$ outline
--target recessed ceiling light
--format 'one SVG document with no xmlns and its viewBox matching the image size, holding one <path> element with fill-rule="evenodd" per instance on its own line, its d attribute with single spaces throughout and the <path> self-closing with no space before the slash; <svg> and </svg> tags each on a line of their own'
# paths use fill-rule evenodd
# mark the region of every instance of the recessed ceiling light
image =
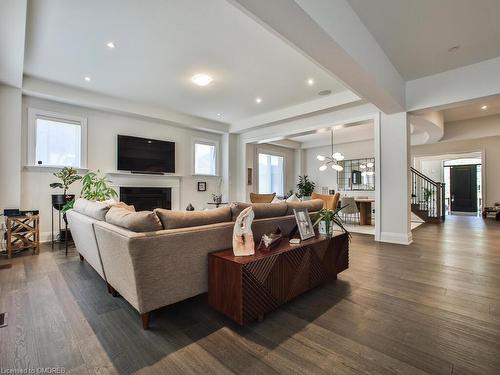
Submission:
<svg viewBox="0 0 500 375">
<path fill-rule="evenodd" d="M 90 80 L 92 79 L 88 76 L 84 77 L 84 80 L 88 82 L 92 81 Z"/>
<path fill-rule="evenodd" d="M 213 79 L 210 75 L 202 73 L 201 74 L 197 74 L 192 77 L 191 76 L 191 81 L 197 85 L 200 86 L 205 86 L 209 84 L 213 81 Z"/>
<path fill-rule="evenodd" d="M 488 108 L 487 105 L 483 105 L 481 108 L 482 110 L 486 110 Z"/>
<path fill-rule="evenodd" d="M 263 100 L 259 97 L 258 97 L 255 99 L 256 103 L 261 103 L 262 101 Z"/>
<path fill-rule="evenodd" d="M 310 86 L 314 85 L 315 81 L 314 83 L 314 79 L 310 78 L 307 80 L 307 84 Z"/>
<path fill-rule="evenodd" d="M 448 49 L 448 52 L 455 52 L 459 50 L 460 49 L 460 45 L 456 45 L 451 47 Z"/>
<path fill-rule="evenodd" d="M 110 41 L 106 43 L 106 46 L 111 49 L 114 49 L 116 46 L 114 42 L 112 41 Z"/>
<path fill-rule="evenodd" d="M 222 113 L 217 113 L 217 116 L 220 117 L 222 116 Z"/>
</svg>

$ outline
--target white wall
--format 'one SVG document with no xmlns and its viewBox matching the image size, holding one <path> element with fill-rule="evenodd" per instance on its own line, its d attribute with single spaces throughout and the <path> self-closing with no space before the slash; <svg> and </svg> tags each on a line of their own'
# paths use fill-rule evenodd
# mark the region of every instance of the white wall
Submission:
<svg viewBox="0 0 500 375">
<path fill-rule="evenodd" d="M 22 164 L 26 165 L 27 143 L 27 108 L 31 107 L 84 117 L 88 119 L 88 169 L 106 172 L 116 171 L 116 135 L 121 134 L 167 140 L 176 142 L 176 174 L 181 175 L 180 208 L 184 209 L 190 201 L 196 209 L 203 208 L 212 200 L 211 195 L 217 189 L 217 177 L 198 177 L 192 176 L 193 153 L 192 142 L 194 138 L 199 138 L 222 141 L 221 136 L 216 134 L 167 125 L 161 122 L 154 121 L 120 115 L 33 98 L 23 97 L 22 123 L 23 127 L 22 146 Z M 41 232 L 50 232 L 50 204 L 51 194 L 59 192 L 49 187 L 49 183 L 57 180 L 52 173 L 41 168 L 25 168 L 22 172 L 22 184 L 21 207 L 25 209 L 39 209 L 41 213 Z M 207 192 L 197 192 L 197 181 L 207 181 Z M 222 172 L 222 147 L 219 149 L 219 172 Z M 78 195 L 80 187 L 76 184 L 70 190 Z"/>
<path fill-rule="evenodd" d="M 420 163 L 420 171 L 425 175 L 431 179 L 436 182 L 444 182 L 443 160 L 422 160 Z"/>
<path fill-rule="evenodd" d="M 20 89 L 0 84 L 0 212 L 3 213 L 4 208 L 19 208 L 20 202 L 21 178 L 21 155 L 20 151 L 21 143 L 21 103 L 22 97 Z"/>
<path fill-rule="evenodd" d="M 305 172 L 316 185 L 315 191 L 321 193 L 323 187 L 328 187 L 329 191 L 331 188 L 338 192 L 337 177 L 337 173 L 331 169 L 322 172 L 318 169 L 322 163 L 317 160 L 316 156 L 319 154 L 327 155 L 331 153 L 331 146 L 323 146 L 311 148 L 305 150 Z M 344 155 L 346 160 L 364 158 L 374 158 L 374 140 L 370 140 L 366 141 L 354 142 L 335 145 L 335 151 L 339 151 Z M 351 196 L 367 196 L 371 198 L 375 198 L 375 191 L 347 191 L 349 192 L 340 191 L 341 195 L 345 193 Z"/>
</svg>

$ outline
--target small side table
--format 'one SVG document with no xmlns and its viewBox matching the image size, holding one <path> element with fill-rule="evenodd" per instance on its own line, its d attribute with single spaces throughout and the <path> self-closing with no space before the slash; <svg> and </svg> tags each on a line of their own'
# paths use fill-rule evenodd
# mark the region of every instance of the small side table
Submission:
<svg viewBox="0 0 500 375">
<path fill-rule="evenodd" d="M 221 202 L 217 203 L 213 202 L 209 202 L 206 204 L 211 205 L 215 205 L 216 208 L 218 208 L 222 205 L 225 205 L 229 203 L 227 202 Z"/>
<path fill-rule="evenodd" d="M 39 253 L 39 215 L 32 215 L 30 216 L 10 216 L 6 218 L 7 234 L 7 252 L 8 258 L 11 258 L 13 251 L 18 251 L 24 249 L 32 248 L 35 255 Z"/>
</svg>

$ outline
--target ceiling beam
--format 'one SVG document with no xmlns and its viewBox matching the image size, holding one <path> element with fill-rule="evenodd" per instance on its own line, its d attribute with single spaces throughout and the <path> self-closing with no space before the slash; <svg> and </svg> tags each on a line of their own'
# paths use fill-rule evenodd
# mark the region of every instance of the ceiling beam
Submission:
<svg viewBox="0 0 500 375">
<path fill-rule="evenodd" d="M 27 9 L 27 0 L 0 0 L 0 83 L 12 86 L 21 89 L 23 76 L 25 41 L 25 36 Z"/>
<path fill-rule="evenodd" d="M 229 124 L 206 119 L 190 115 L 167 110 L 162 108 L 124 99 L 118 98 L 81 89 L 35 78 L 29 76 L 25 76 L 23 86 L 23 94 L 28 96 L 45 99 L 68 104 L 115 113 L 131 115 L 156 120 L 167 123 L 171 125 L 222 134 L 229 132 Z"/>
<path fill-rule="evenodd" d="M 406 83 L 406 94 L 408 111 L 413 111 L 432 108 L 433 109 L 441 109 L 445 108 L 451 104 L 470 101 L 479 98 L 491 96 L 500 94 L 500 57 L 496 58 L 429 76 L 410 81 Z"/>
<path fill-rule="evenodd" d="M 283 108 L 233 122 L 230 127 L 230 131 L 236 133 L 244 132 L 257 127 L 265 126 L 282 121 L 288 121 L 293 119 L 310 115 L 321 111 L 339 109 L 349 105 L 358 105 L 363 103 L 363 100 L 348 90 L 302 103 Z"/>
<path fill-rule="evenodd" d="M 259 0 L 227 0 L 233 4 L 288 43 L 293 47 L 329 72 L 356 94 L 376 106 L 385 113 L 393 113 L 405 111 L 405 82 L 381 48 L 346 0 L 317 0 L 313 1 L 301 0 L 292 1 L 284 0 L 263 1 Z"/>
</svg>

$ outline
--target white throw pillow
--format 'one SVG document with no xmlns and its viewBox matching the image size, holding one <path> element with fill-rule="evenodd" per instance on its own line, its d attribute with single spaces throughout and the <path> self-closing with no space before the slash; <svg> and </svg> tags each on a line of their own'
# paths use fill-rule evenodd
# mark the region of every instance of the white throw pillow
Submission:
<svg viewBox="0 0 500 375">
<path fill-rule="evenodd" d="M 293 202 L 300 201 L 300 200 L 296 195 L 294 192 L 291 196 L 286 199 L 286 202 Z"/>
<path fill-rule="evenodd" d="M 275 196 L 272 201 L 271 203 L 282 203 L 283 201 Z"/>
</svg>

